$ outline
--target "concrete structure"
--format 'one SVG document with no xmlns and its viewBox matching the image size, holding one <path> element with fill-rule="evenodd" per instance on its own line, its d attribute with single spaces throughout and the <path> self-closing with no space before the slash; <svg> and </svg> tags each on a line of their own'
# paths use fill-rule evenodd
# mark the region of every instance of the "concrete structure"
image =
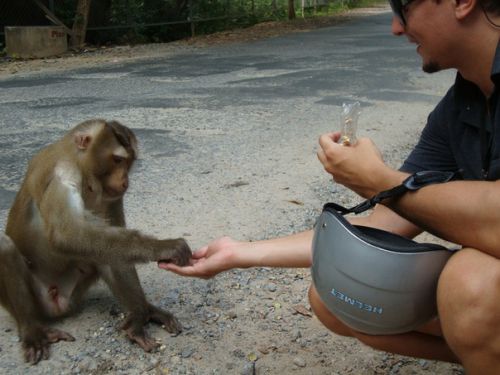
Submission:
<svg viewBox="0 0 500 375">
<path fill-rule="evenodd" d="M 13 26 L 5 28 L 5 37 L 7 54 L 12 57 L 27 58 L 39 58 L 57 55 L 67 51 L 67 37 L 63 27 L 57 26 Z"/>
</svg>

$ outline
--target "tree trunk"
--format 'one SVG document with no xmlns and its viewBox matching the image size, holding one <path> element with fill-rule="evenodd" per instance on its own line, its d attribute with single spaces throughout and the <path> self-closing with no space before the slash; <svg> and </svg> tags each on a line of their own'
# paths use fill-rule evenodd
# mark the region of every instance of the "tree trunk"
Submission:
<svg viewBox="0 0 500 375">
<path fill-rule="evenodd" d="M 271 0 L 271 8 L 274 16 L 277 16 L 278 14 L 278 10 L 276 0 Z"/>
<path fill-rule="evenodd" d="M 288 0 L 288 19 L 291 20 L 296 18 L 296 15 L 294 5 L 294 0 Z"/>
<path fill-rule="evenodd" d="M 70 39 L 70 44 L 71 48 L 79 49 L 84 46 L 86 33 L 91 0 L 78 0 L 73 27 L 72 26 L 73 35 Z"/>
</svg>

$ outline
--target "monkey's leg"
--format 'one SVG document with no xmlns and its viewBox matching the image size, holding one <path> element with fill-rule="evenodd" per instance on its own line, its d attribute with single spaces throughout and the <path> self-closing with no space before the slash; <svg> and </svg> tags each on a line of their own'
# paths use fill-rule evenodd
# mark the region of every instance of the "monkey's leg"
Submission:
<svg viewBox="0 0 500 375">
<path fill-rule="evenodd" d="M 127 310 L 128 315 L 122 327 L 125 331 L 130 340 L 135 342 L 148 352 L 156 348 L 159 344 L 145 332 L 144 327 L 147 323 L 152 322 L 162 325 L 168 331 L 172 333 L 181 333 L 182 327 L 178 320 L 170 313 L 154 306 L 147 302 L 134 265 L 120 265 L 111 267 L 105 266 L 100 268 L 102 276 L 122 305 Z"/>
<path fill-rule="evenodd" d="M 73 337 L 65 332 L 45 326 L 43 322 L 43 313 L 32 289 L 33 279 L 30 271 L 23 258 L 13 243 L 7 236 L 0 234 L 0 302 L 14 318 L 16 321 L 20 338 L 22 343 L 23 352 L 25 360 L 33 364 L 37 363 L 42 359 L 48 359 L 49 355 L 49 345 L 61 340 L 74 341 Z"/>
</svg>

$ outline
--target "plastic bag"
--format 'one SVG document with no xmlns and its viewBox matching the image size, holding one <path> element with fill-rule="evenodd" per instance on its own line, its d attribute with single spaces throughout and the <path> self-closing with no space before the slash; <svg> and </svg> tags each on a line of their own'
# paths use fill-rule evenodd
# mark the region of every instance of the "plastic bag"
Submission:
<svg viewBox="0 0 500 375">
<path fill-rule="evenodd" d="M 345 146 L 354 145 L 357 140 L 356 135 L 358 123 L 358 119 L 360 112 L 360 102 L 354 102 L 352 103 L 342 103 L 342 112 L 340 122 L 341 122 L 340 127 L 341 136 L 339 140 L 339 143 Z"/>
</svg>

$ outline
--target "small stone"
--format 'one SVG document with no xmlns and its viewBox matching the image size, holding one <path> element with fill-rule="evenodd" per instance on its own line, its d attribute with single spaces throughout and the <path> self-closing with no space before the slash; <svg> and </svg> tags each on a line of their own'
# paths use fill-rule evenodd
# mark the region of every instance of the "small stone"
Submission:
<svg viewBox="0 0 500 375">
<path fill-rule="evenodd" d="M 292 329 L 291 336 L 293 341 L 295 341 L 302 337 L 301 333 L 299 329 L 294 329 L 293 331 Z"/>
<path fill-rule="evenodd" d="M 232 353 L 235 357 L 240 358 L 240 359 L 245 358 L 245 353 L 240 349 L 234 349 Z"/>
<path fill-rule="evenodd" d="M 304 359 L 300 357 L 295 357 L 293 360 L 293 364 L 297 366 L 302 368 L 306 367 L 306 363 Z"/>
<path fill-rule="evenodd" d="M 260 353 L 265 354 L 263 355 L 269 354 L 270 351 L 268 347 L 264 346 L 260 346 L 257 348 Z"/>
<path fill-rule="evenodd" d="M 97 370 L 98 366 L 97 367 L 97 363 L 94 359 L 87 357 L 88 358 L 84 358 L 80 363 L 77 369 L 81 372 L 89 372 Z"/>
<path fill-rule="evenodd" d="M 160 365 L 160 361 L 157 359 L 152 359 L 149 364 L 146 368 L 145 371 L 147 372 L 151 371 L 156 368 Z"/>
<path fill-rule="evenodd" d="M 194 349 L 190 348 L 185 348 L 187 349 L 183 349 L 180 354 L 182 358 L 190 358 L 193 354 L 195 352 Z"/>
<path fill-rule="evenodd" d="M 257 358 L 257 354 L 252 352 L 247 355 L 247 359 L 252 362 L 253 362 L 257 361 L 258 357 Z"/>
<path fill-rule="evenodd" d="M 419 361 L 420 366 L 424 369 L 428 368 L 429 364 L 427 360 L 422 359 L 420 360 Z"/>
<path fill-rule="evenodd" d="M 266 289 L 270 292 L 274 292 L 278 289 L 277 288 L 276 284 L 272 283 L 270 283 L 266 285 Z"/>
<path fill-rule="evenodd" d="M 255 375 L 256 371 L 255 370 L 255 362 L 250 362 L 245 364 L 241 372 L 241 375 Z"/>
</svg>

